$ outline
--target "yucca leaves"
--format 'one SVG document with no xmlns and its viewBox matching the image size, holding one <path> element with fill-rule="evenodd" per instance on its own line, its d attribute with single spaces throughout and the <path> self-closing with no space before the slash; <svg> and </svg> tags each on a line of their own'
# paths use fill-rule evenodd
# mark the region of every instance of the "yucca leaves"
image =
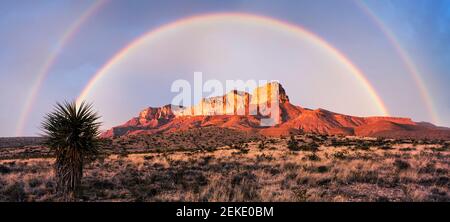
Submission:
<svg viewBox="0 0 450 222">
<path fill-rule="evenodd" d="M 75 102 L 65 102 L 63 103 L 57 103 L 53 111 L 45 116 L 42 126 L 46 140 L 45 144 L 53 150 L 56 156 L 55 167 L 58 190 L 63 193 L 66 198 L 73 199 L 80 186 L 83 168 L 84 159 L 95 157 L 99 152 L 99 139 L 98 141 L 100 123 L 98 121 L 99 117 L 97 113 L 93 111 L 92 104 L 88 104 L 83 101 L 78 108 Z"/>
</svg>

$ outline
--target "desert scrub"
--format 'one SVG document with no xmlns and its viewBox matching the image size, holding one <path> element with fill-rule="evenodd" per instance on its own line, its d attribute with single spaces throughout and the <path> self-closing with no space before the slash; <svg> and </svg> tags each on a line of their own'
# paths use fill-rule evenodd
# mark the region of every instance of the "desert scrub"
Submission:
<svg viewBox="0 0 450 222">
<path fill-rule="evenodd" d="M 410 168 L 410 164 L 409 163 L 405 161 L 400 159 L 396 159 L 394 162 L 394 166 L 399 170 L 405 170 Z"/>
</svg>

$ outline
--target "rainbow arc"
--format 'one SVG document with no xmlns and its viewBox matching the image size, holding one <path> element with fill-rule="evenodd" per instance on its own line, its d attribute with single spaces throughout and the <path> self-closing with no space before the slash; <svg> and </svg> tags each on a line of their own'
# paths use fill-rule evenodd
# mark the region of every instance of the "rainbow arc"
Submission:
<svg viewBox="0 0 450 222">
<path fill-rule="evenodd" d="M 114 66 L 136 50 L 143 44 L 150 41 L 154 41 L 159 38 L 172 32 L 190 25 L 194 25 L 201 22 L 214 22 L 231 20 L 275 27 L 282 31 L 284 31 L 295 35 L 303 40 L 310 42 L 319 48 L 324 50 L 329 54 L 335 58 L 349 69 L 352 75 L 363 85 L 378 109 L 378 111 L 384 115 L 389 115 L 386 107 L 374 88 L 362 72 L 343 54 L 320 37 L 302 27 L 282 21 L 267 17 L 252 14 L 236 13 L 220 13 L 216 14 L 207 14 L 194 16 L 186 18 L 161 26 L 146 33 L 134 40 L 119 51 L 97 71 L 89 81 L 80 94 L 77 99 L 77 104 L 86 99 L 95 86 Z"/>
</svg>

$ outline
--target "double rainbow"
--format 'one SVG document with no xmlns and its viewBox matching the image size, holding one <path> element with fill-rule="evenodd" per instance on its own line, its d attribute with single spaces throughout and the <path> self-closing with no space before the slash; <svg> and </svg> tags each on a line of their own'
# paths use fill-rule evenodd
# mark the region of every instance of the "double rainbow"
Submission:
<svg viewBox="0 0 450 222">
<path fill-rule="evenodd" d="M 342 53 L 320 37 L 300 26 L 268 17 L 251 14 L 237 13 L 218 13 L 210 14 L 198 15 L 186 18 L 164 25 L 152 30 L 137 38 L 120 50 L 114 55 L 96 72 L 83 89 L 77 99 L 78 103 L 86 98 L 100 79 L 107 74 L 110 69 L 117 63 L 128 56 L 131 52 L 145 42 L 154 40 L 159 37 L 169 32 L 197 22 L 212 20 L 229 19 L 236 19 L 248 22 L 275 27 L 295 35 L 304 40 L 310 41 L 316 46 L 324 50 L 348 68 L 355 77 L 365 88 L 374 103 L 383 115 L 389 115 L 388 111 L 385 104 L 362 72 Z M 87 20 L 91 17 L 105 4 L 107 0 L 99 0 L 85 11 L 67 30 L 59 41 L 57 49 L 49 56 L 39 72 L 27 98 L 17 126 L 16 135 L 21 135 L 25 124 L 41 87 L 50 70 L 57 60 L 57 59 L 64 47 L 76 34 Z M 398 42 L 394 35 L 382 23 L 364 4 L 358 4 L 363 11 L 377 24 L 392 44 L 410 72 L 420 91 L 429 113 L 432 118 L 433 122 L 437 123 L 438 119 L 432 103 L 431 97 L 423 81 L 417 68 Z"/>
</svg>

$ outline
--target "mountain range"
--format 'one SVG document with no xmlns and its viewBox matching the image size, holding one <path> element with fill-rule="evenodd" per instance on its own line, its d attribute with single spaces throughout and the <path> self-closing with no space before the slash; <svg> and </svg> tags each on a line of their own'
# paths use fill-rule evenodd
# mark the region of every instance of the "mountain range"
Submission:
<svg viewBox="0 0 450 222">
<path fill-rule="evenodd" d="M 234 90 L 222 96 L 203 98 L 199 104 L 189 107 L 167 105 L 160 107 L 149 107 L 144 109 L 135 117 L 123 124 L 112 128 L 103 133 L 102 137 L 117 137 L 126 135 L 141 134 L 167 133 L 212 126 L 226 128 L 269 136 L 284 136 L 294 133 L 312 133 L 332 135 L 358 136 L 392 138 L 433 139 L 450 139 L 450 128 L 436 126 L 426 122 L 414 122 L 410 118 L 394 117 L 359 117 L 341 114 L 323 109 L 310 109 L 292 104 L 282 85 L 276 82 L 272 82 L 257 88 L 251 93 Z M 261 114 L 268 110 L 261 110 L 261 104 L 266 104 L 265 109 L 273 105 L 279 106 L 276 124 L 272 126 L 262 126 L 261 121 L 268 116 Z M 276 95 L 277 99 L 272 101 L 271 95 Z M 276 90 L 276 94 L 271 91 Z"/>
</svg>

